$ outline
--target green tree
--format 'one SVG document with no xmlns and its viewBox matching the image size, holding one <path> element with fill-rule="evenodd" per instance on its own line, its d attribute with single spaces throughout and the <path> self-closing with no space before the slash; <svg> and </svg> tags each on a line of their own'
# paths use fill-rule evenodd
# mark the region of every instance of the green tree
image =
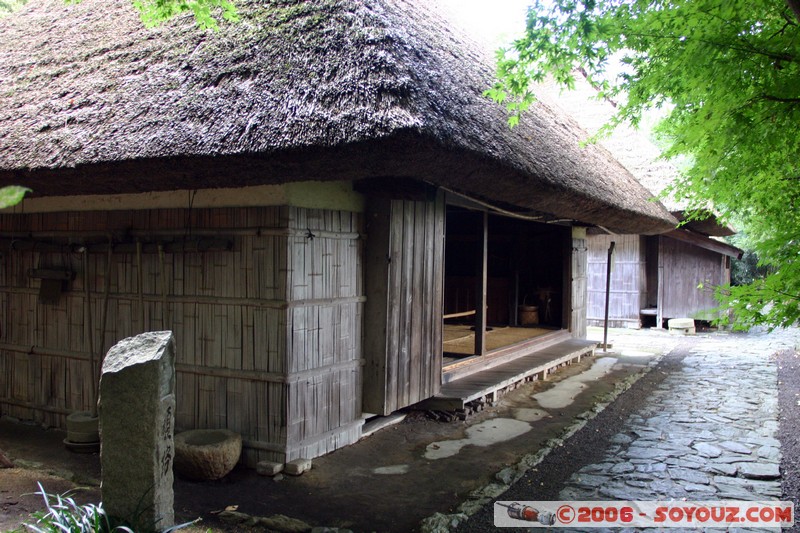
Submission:
<svg viewBox="0 0 800 533">
<path fill-rule="evenodd" d="M 132 0 L 133 4 L 140 13 L 143 22 L 148 28 L 157 25 L 179 14 L 189 12 L 194 15 L 197 25 L 203 29 L 217 29 L 219 19 L 234 21 L 238 20 L 237 11 L 233 0 Z M 0 16 L 14 11 L 25 4 L 29 0 L 0 0 Z M 74 3 L 81 0 L 66 0 L 67 3 Z"/>
<path fill-rule="evenodd" d="M 216 29 L 218 25 L 217 16 L 232 23 L 238 20 L 237 11 L 232 0 L 132 0 L 134 5 L 140 12 L 143 23 L 150 28 L 182 13 L 191 12 L 200 28 L 209 29 Z"/>
<path fill-rule="evenodd" d="M 1 17 L 16 10 L 24 4 L 27 0 L 0 0 L 0 17 Z"/>
<path fill-rule="evenodd" d="M 800 103 L 800 11 L 795 0 L 663 0 L 536 0 L 529 10 L 526 35 L 498 54 L 498 83 L 486 93 L 509 108 L 512 126 L 533 101 L 533 85 L 549 76 L 568 87 L 579 70 L 600 89 L 600 95 L 619 102 L 617 115 L 605 128 L 606 132 L 624 120 L 636 126 L 645 113 L 658 108 L 666 115 L 655 131 L 667 142 L 666 157 L 687 156 L 690 164 L 674 190 L 697 214 L 712 206 L 726 222 L 734 219 L 741 224 L 762 264 L 772 273 L 747 285 L 718 289 L 721 307 L 733 309 L 737 328 L 747 328 L 753 325 L 781 326 L 795 323 L 800 317 Z M 621 73 L 615 76 L 610 72 L 615 64 L 621 65 Z"/>
</svg>

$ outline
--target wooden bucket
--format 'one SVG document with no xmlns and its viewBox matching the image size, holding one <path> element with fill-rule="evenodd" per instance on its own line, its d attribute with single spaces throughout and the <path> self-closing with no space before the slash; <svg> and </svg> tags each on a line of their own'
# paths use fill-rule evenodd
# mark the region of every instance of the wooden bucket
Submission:
<svg viewBox="0 0 800 533">
<path fill-rule="evenodd" d="M 538 325 L 539 321 L 538 306 L 523 305 L 518 306 L 518 317 L 520 325 Z"/>
</svg>

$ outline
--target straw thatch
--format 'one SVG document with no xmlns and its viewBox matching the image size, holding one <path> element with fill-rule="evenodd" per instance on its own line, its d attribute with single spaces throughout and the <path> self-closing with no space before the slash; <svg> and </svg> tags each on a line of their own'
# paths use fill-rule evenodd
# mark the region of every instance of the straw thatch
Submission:
<svg viewBox="0 0 800 533">
<path fill-rule="evenodd" d="M 465 37 L 424 0 L 281 0 L 238 2 L 243 20 L 214 32 L 200 30 L 185 18 L 152 30 L 144 29 L 129 0 L 87 0 L 68 6 L 61 0 L 32 0 L 24 10 L 0 21 L 0 184 L 22 183 L 41 195 L 94 194 L 238 186 L 312 179 L 353 180 L 377 177 L 413 177 L 456 189 L 502 205 L 639 233 L 662 232 L 674 227 L 674 220 L 602 147 L 579 147 L 584 134 L 573 121 L 544 104 L 537 104 L 516 129 L 508 129 L 503 109 L 481 96 L 493 77 L 492 55 Z"/>
</svg>

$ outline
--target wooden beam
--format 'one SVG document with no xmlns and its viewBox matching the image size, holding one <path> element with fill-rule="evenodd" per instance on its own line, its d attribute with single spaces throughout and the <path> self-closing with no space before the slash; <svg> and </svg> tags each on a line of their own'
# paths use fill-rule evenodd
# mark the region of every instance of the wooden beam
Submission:
<svg viewBox="0 0 800 533">
<path fill-rule="evenodd" d="M 664 292 L 665 288 L 664 277 L 664 252 L 663 247 L 664 237 L 659 235 L 658 240 L 657 269 L 657 312 L 657 328 L 662 330 L 663 326 Z"/>
<path fill-rule="evenodd" d="M 519 325 L 518 316 L 519 303 L 520 269 L 520 233 L 515 233 L 512 245 L 512 276 L 511 283 L 512 285 L 509 296 L 509 324 L 515 326 Z"/>
<path fill-rule="evenodd" d="M 691 244 L 715 252 L 739 259 L 742 257 L 743 251 L 735 247 L 719 241 L 710 238 L 687 229 L 677 229 L 665 234 L 667 237 Z"/>
<path fill-rule="evenodd" d="M 468 310 L 468 311 L 452 313 L 443 315 L 443 319 L 449 319 L 462 317 L 475 315 L 476 314 L 476 310 Z"/>
<path fill-rule="evenodd" d="M 476 271 L 476 307 L 475 330 L 475 346 L 474 353 L 477 355 L 485 355 L 486 351 L 486 337 L 487 315 L 486 309 L 487 297 L 488 263 L 488 212 L 484 211 L 481 216 L 478 230 L 479 236 L 478 267 Z"/>
<path fill-rule="evenodd" d="M 362 179 L 354 183 L 354 190 L 359 193 L 366 195 L 372 198 L 377 198 L 399 200 L 422 201 L 434 201 L 436 197 L 437 191 L 436 187 L 425 182 L 405 177 L 381 177 L 375 178 Z"/>
</svg>

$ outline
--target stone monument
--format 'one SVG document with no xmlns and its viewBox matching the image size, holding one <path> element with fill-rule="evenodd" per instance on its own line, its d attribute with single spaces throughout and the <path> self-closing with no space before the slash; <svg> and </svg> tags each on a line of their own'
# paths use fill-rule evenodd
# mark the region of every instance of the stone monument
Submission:
<svg viewBox="0 0 800 533">
<path fill-rule="evenodd" d="M 175 351 L 172 331 L 144 333 L 121 341 L 110 349 L 102 365 L 99 407 L 101 441 L 102 493 L 103 506 L 109 516 L 127 521 L 138 531 L 161 531 L 174 525 L 173 461 L 174 451 L 175 379 L 174 363 Z"/>
</svg>

